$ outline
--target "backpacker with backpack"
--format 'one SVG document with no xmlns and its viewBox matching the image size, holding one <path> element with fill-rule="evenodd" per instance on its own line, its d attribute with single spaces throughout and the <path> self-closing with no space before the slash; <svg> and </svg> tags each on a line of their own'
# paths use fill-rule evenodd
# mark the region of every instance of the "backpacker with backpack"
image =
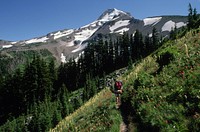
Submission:
<svg viewBox="0 0 200 132">
<path fill-rule="evenodd" d="M 122 82 L 120 81 L 115 81 L 114 89 L 116 93 L 122 93 Z"/>
</svg>

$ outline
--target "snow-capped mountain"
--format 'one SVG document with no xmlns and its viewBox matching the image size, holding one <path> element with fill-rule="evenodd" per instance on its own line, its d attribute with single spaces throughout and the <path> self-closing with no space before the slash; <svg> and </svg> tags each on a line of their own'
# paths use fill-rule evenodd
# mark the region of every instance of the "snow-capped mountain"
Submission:
<svg viewBox="0 0 200 132">
<path fill-rule="evenodd" d="M 89 41 L 98 39 L 98 35 L 110 35 L 114 36 L 123 34 L 123 32 L 127 32 L 134 35 L 135 30 L 138 29 L 144 35 L 151 35 L 152 30 L 154 26 L 159 32 L 163 36 L 169 35 L 169 33 L 175 26 L 179 28 L 186 25 L 187 21 L 187 16 L 162 16 L 152 17 L 146 18 L 142 20 L 136 19 L 129 14 L 125 12 L 114 8 L 115 9 L 109 9 L 104 12 L 98 19 L 88 24 L 77 29 L 66 29 L 50 33 L 44 36 L 39 37 L 27 40 L 24 40 L 16 42 L 0 41 L 0 50 L 28 50 L 27 46 L 31 47 L 31 50 L 43 49 L 45 48 L 49 50 L 57 59 L 59 61 L 65 62 L 66 59 L 73 57 L 77 57 L 84 49 Z M 34 45 L 37 44 L 37 46 Z"/>
</svg>

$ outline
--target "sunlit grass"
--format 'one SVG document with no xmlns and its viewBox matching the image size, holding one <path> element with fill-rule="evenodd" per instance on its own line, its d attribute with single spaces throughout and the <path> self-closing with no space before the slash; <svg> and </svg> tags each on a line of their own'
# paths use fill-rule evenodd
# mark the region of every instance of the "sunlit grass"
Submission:
<svg viewBox="0 0 200 132">
<path fill-rule="evenodd" d="M 107 88 L 106 88 L 100 92 L 92 98 L 77 110 L 75 112 L 68 116 L 59 123 L 55 128 L 50 130 L 51 132 L 70 131 L 84 131 L 82 132 L 89 131 L 101 131 L 113 129 L 118 129 L 119 131 L 119 125 L 122 119 L 120 113 L 115 107 L 114 97 L 110 90 Z M 114 126 L 114 127 L 111 126 L 115 125 Z"/>
</svg>

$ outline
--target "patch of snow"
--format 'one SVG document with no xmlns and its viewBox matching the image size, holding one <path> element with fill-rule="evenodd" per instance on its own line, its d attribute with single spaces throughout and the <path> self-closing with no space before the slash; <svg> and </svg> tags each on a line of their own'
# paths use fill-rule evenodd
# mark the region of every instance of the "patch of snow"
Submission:
<svg viewBox="0 0 200 132">
<path fill-rule="evenodd" d="M 129 25 L 130 20 L 120 20 L 122 21 L 117 21 L 114 25 L 109 28 L 112 34 L 114 31 L 114 30 L 118 29 L 117 28 Z"/>
<path fill-rule="evenodd" d="M 179 22 L 177 23 L 176 24 L 177 28 L 179 28 L 187 25 L 187 24 L 183 22 Z"/>
<path fill-rule="evenodd" d="M 80 41 L 81 43 L 89 38 L 98 28 L 96 28 L 92 30 L 86 29 L 85 29 L 79 32 L 75 33 L 74 38 L 75 36 L 75 41 Z"/>
<path fill-rule="evenodd" d="M 75 30 L 71 29 L 70 30 L 64 31 L 63 32 L 59 31 L 54 34 L 52 35 L 54 35 L 54 39 L 57 39 L 61 37 L 66 36 L 70 34 Z"/>
<path fill-rule="evenodd" d="M 11 44 L 16 44 L 17 42 L 18 41 L 15 41 L 11 42 Z"/>
<path fill-rule="evenodd" d="M 44 37 L 31 39 L 24 42 L 27 44 L 36 43 L 42 42 L 46 42 L 48 39 L 46 36 Z"/>
<path fill-rule="evenodd" d="M 2 48 L 10 48 L 14 45 L 3 45 Z"/>
<path fill-rule="evenodd" d="M 85 44 L 77 46 L 79 47 L 72 51 L 72 53 L 73 53 L 83 50 L 87 45 L 87 43 Z"/>
<path fill-rule="evenodd" d="M 75 58 L 75 62 L 79 62 L 78 61 L 82 54 L 83 56 L 84 52 L 83 50 L 81 53 L 80 52 L 77 58 Z"/>
<path fill-rule="evenodd" d="M 65 57 L 63 53 L 61 53 L 61 62 L 66 63 L 66 55 Z"/>
<path fill-rule="evenodd" d="M 186 26 L 186 23 L 182 22 L 180 22 L 176 23 L 171 20 L 167 22 L 163 25 L 162 30 L 163 31 L 169 31 L 170 33 L 171 30 L 175 28 L 175 26 L 178 28 L 183 27 L 181 26 Z"/>
<path fill-rule="evenodd" d="M 71 42 L 68 42 L 66 46 L 69 47 L 74 46 L 74 41 L 69 41 Z"/>
<path fill-rule="evenodd" d="M 153 34 L 151 34 L 153 33 L 149 34 L 149 37 L 152 37 Z"/>
<path fill-rule="evenodd" d="M 123 34 L 123 33 L 129 31 L 129 28 L 125 27 L 126 28 L 123 28 L 117 31 L 114 32 L 117 33 L 124 35 Z"/>
<path fill-rule="evenodd" d="M 174 22 L 170 20 L 171 21 L 166 22 L 163 26 L 161 30 L 164 31 L 171 31 L 175 26 L 175 22 Z"/>
<path fill-rule="evenodd" d="M 132 37 L 134 37 L 136 32 L 135 30 L 132 35 Z"/>
<path fill-rule="evenodd" d="M 97 25 L 98 23 L 98 26 L 100 26 L 104 23 L 100 21 L 98 21 Z"/>
<path fill-rule="evenodd" d="M 152 18 L 147 18 L 143 19 L 144 25 L 144 26 L 148 25 L 152 25 L 153 24 L 154 25 L 158 23 L 162 18 L 163 17 L 156 17 Z"/>
</svg>

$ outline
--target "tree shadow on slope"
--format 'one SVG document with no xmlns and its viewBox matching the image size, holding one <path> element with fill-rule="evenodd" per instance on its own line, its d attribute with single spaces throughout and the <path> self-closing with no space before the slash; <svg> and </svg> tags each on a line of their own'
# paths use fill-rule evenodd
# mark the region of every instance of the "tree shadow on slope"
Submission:
<svg viewBox="0 0 200 132">
<path fill-rule="evenodd" d="M 133 109 L 131 105 L 131 102 L 129 101 L 122 101 L 121 105 L 119 109 L 121 114 L 124 125 L 126 126 L 126 130 L 122 132 L 131 132 L 135 131 L 138 125 L 137 122 L 134 122 L 137 120 L 135 115 L 135 111 Z"/>
<path fill-rule="evenodd" d="M 161 54 L 157 60 L 155 61 L 159 64 L 159 68 L 156 72 L 156 73 L 153 74 L 159 74 L 162 70 L 164 66 L 168 65 L 171 61 L 175 59 L 174 54 L 169 52 L 169 51 L 166 52 Z"/>
<path fill-rule="evenodd" d="M 125 101 L 122 100 L 122 102 L 120 108 L 119 108 L 122 118 L 123 121 L 126 126 L 126 130 L 122 132 L 136 132 L 134 131 L 139 132 L 159 132 L 159 128 L 155 127 L 153 127 L 149 124 L 147 124 L 141 121 L 140 117 L 138 116 L 137 116 L 136 112 L 132 106 L 131 102 L 131 98 L 129 101 L 129 99 Z"/>
</svg>

